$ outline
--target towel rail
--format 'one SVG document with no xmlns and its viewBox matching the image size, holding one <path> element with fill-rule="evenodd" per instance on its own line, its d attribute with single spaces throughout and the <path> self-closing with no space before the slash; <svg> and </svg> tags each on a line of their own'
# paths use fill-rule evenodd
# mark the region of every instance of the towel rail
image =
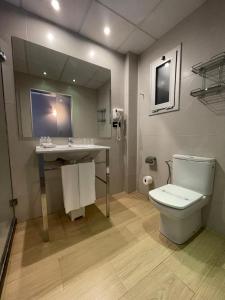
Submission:
<svg viewBox="0 0 225 300">
<path fill-rule="evenodd" d="M 98 176 L 95 176 L 97 179 L 106 184 L 107 182 L 107 181 L 103 179 Z"/>
<path fill-rule="evenodd" d="M 50 171 L 59 169 L 61 165 L 65 165 L 66 163 L 64 162 L 70 162 L 62 159 L 51 162 L 45 161 L 44 156 L 44 154 L 38 154 L 38 158 L 39 174 L 40 181 L 41 201 L 42 212 L 43 224 L 43 240 L 46 242 L 50 241 L 49 240 L 49 235 L 48 214 L 48 210 L 46 192 L 46 188 L 45 171 Z M 107 151 L 106 152 L 106 157 L 105 161 L 100 161 L 95 163 L 97 164 L 101 164 L 105 163 L 106 169 L 106 180 L 105 180 L 98 176 L 95 177 L 106 185 L 106 217 L 110 217 L 110 179 L 109 158 L 109 149 L 107 148 L 103 150 Z M 46 168 L 47 163 L 54 164 L 52 163 L 57 162 L 57 166 Z M 76 163 L 80 163 L 84 159 L 77 161 L 76 162 Z M 74 160 L 73 163 L 75 162 Z"/>
</svg>

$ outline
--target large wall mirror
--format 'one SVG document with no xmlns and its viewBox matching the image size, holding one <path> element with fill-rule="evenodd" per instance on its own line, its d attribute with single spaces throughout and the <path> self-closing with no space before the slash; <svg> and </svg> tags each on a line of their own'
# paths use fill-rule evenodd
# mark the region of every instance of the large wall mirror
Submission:
<svg viewBox="0 0 225 300">
<path fill-rule="evenodd" d="M 16 94 L 18 105 L 19 125 L 21 134 L 24 138 L 47 136 L 53 137 L 102 138 L 111 138 L 111 72 L 107 69 L 81 60 L 47 48 L 18 38 L 12 37 L 14 74 Z"/>
</svg>

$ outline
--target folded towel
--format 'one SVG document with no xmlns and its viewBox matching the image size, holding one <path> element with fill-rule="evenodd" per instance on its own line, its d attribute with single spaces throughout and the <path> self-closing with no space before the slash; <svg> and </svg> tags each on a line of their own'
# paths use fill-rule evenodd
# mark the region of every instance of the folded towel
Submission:
<svg viewBox="0 0 225 300">
<path fill-rule="evenodd" d="M 92 162 L 84 163 L 80 163 L 79 166 L 79 180 L 80 200 L 80 207 L 84 207 L 91 204 L 95 203 L 96 199 L 95 182 L 95 165 L 94 161 Z"/>
<path fill-rule="evenodd" d="M 62 178 L 63 192 L 64 202 L 65 212 L 68 213 L 71 211 L 75 210 L 80 208 L 79 186 L 79 168 L 78 164 L 73 164 L 75 165 L 66 165 L 61 167 Z"/>
<path fill-rule="evenodd" d="M 42 147 L 45 148 L 54 148 L 57 146 L 55 144 L 51 143 L 42 143 Z"/>
</svg>

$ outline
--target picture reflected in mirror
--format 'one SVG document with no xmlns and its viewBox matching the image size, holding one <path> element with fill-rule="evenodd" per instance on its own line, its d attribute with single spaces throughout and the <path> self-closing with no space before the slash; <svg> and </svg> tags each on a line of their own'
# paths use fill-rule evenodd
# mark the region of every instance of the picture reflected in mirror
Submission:
<svg viewBox="0 0 225 300">
<path fill-rule="evenodd" d="M 16 94 L 19 119 L 19 124 L 20 132 L 23 137 L 39 137 L 43 136 L 58 137 L 72 137 L 83 138 L 87 137 L 98 138 L 111 138 L 111 72 L 110 70 L 47 48 L 18 38 L 12 37 L 14 74 Z"/>
<path fill-rule="evenodd" d="M 71 96 L 51 93 L 38 90 L 31 89 L 31 98 L 32 120 L 32 127 L 33 135 L 36 137 L 50 136 L 53 137 L 72 137 L 73 135 L 72 128 L 71 123 L 72 125 L 72 110 L 71 112 L 72 101 Z"/>
</svg>

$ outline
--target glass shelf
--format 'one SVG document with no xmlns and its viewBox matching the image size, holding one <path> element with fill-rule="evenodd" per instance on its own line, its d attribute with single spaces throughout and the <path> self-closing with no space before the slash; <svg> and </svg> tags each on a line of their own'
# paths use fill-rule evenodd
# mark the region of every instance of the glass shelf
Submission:
<svg viewBox="0 0 225 300">
<path fill-rule="evenodd" d="M 195 97 L 199 97 L 201 98 L 206 96 L 218 94 L 225 91 L 225 85 L 216 85 L 208 88 L 202 89 L 196 89 L 191 91 L 191 96 Z"/>
<path fill-rule="evenodd" d="M 192 72 L 202 77 L 202 88 L 196 89 L 191 91 L 191 96 L 196 97 L 204 104 L 224 102 L 225 88 L 225 52 L 223 52 L 214 56 L 206 62 L 197 64 L 192 67 Z"/>
<path fill-rule="evenodd" d="M 192 72 L 201 76 L 203 76 L 208 72 L 213 70 L 220 69 L 225 65 L 225 52 L 223 52 L 219 54 L 214 56 L 208 61 L 204 63 L 199 63 L 193 66 L 192 67 Z"/>
<path fill-rule="evenodd" d="M 204 78 L 208 79 L 213 82 L 219 84 L 225 84 L 225 66 L 224 68 L 225 62 L 225 52 L 223 52 L 219 54 L 215 56 L 214 56 L 208 61 L 204 63 L 200 63 L 193 66 L 192 68 L 192 72 L 199 75 Z"/>
</svg>

